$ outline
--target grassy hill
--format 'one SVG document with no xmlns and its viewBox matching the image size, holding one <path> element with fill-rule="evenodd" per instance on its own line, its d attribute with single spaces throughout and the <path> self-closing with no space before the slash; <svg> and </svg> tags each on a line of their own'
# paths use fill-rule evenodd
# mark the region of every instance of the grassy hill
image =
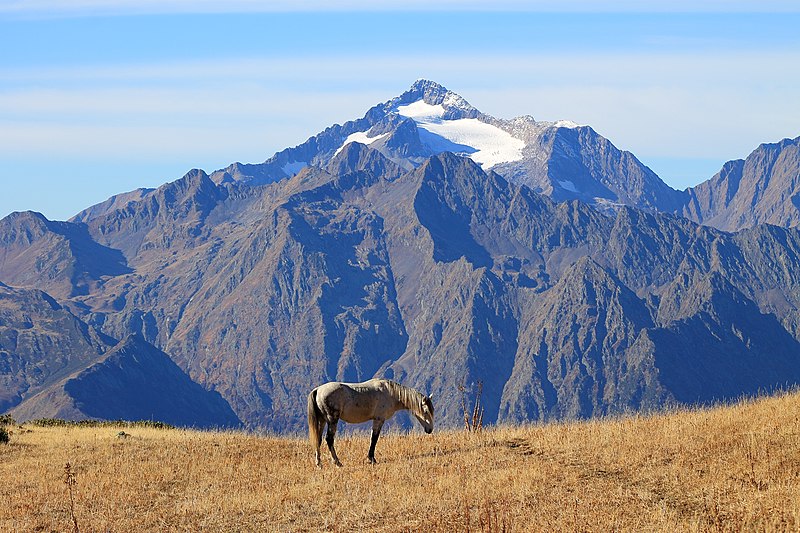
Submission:
<svg viewBox="0 0 800 533">
<path fill-rule="evenodd" d="M 581 423 L 487 429 L 479 434 L 454 431 L 386 435 L 377 445 L 378 466 L 366 463 L 367 435 L 344 436 L 336 446 L 345 468 L 315 468 L 306 438 L 261 437 L 231 432 L 202 432 L 141 427 L 13 427 L 9 444 L 0 446 L 0 531 L 73 531 L 72 512 L 81 531 L 513 531 L 683 531 L 800 530 L 800 394 L 789 394 L 711 410 Z M 64 481 L 68 461 L 76 483 L 70 487 Z"/>
</svg>

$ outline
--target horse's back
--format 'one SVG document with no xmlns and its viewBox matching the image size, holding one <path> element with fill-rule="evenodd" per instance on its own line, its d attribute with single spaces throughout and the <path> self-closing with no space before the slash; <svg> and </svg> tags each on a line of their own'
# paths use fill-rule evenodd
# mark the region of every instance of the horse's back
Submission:
<svg viewBox="0 0 800 533">
<path fill-rule="evenodd" d="M 387 380 L 381 379 L 373 379 L 359 383 L 329 382 L 316 388 L 318 404 L 323 411 L 335 410 L 345 422 L 358 423 L 371 419 L 376 416 L 382 416 L 390 409 L 394 402 L 389 399 Z"/>
<path fill-rule="evenodd" d="M 354 391 L 349 384 L 340 382 L 328 382 L 321 385 L 316 388 L 316 396 L 319 407 L 324 409 L 326 407 L 341 408 L 342 405 L 348 402 L 353 395 Z"/>
<path fill-rule="evenodd" d="M 316 388 L 318 397 L 325 397 L 342 390 L 354 393 L 376 391 L 384 391 L 388 389 L 389 380 L 378 378 L 374 378 L 366 381 L 357 383 L 343 382 L 328 382 L 321 385 Z"/>
</svg>

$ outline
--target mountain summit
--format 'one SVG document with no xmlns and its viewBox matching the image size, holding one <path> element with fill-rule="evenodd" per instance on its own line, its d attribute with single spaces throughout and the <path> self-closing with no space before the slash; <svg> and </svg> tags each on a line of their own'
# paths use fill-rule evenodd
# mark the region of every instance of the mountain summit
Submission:
<svg viewBox="0 0 800 533">
<path fill-rule="evenodd" d="M 686 206 L 680 214 L 698 222 L 728 231 L 734 231 L 767 223 L 787 227 L 800 226 L 800 138 L 785 139 L 777 143 L 762 144 L 744 160 L 728 161 L 717 174 L 710 179 L 687 191 L 689 198 Z"/>
<path fill-rule="evenodd" d="M 434 81 L 419 79 L 403 94 L 370 108 L 362 118 L 330 127 L 298 146 L 279 152 L 262 164 L 248 165 L 237 163 L 210 175 L 216 183 L 235 183 L 264 184 L 292 176 L 307 166 L 325 167 L 348 143 L 356 142 L 370 146 L 406 170 L 414 169 L 432 155 L 449 152 L 468 157 L 480 164 L 484 170 L 494 170 L 513 182 L 525 185 L 558 201 L 577 199 L 589 204 L 608 208 L 623 205 L 672 212 L 678 210 L 684 202 L 682 193 L 671 189 L 629 152 L 621 151 L 591 128 L 565 120 L 554 122 L 536 121 L 530 115 L 504 120 L 482 113 L 461 96 Z"/>
<path fill-rule="evenodd" d="M 399 97 L 388 102 L 387 106 L 390 111 L 397 111 L 397 107 L 420 101 L 433 106 L 440 105 L 445 109 L 445 119 L 477 118 L 481 113 L 460 96 L 434 81 L 423 79 L 419 79 L 411 85 L 409 90 L 405 92 Z"/>
</svg>

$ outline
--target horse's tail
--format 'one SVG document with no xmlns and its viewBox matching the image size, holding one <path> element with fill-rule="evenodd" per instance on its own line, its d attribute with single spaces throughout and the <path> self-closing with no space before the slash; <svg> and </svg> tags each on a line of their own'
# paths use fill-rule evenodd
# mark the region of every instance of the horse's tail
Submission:
<svg viewBox="0 0 800 533">
<path fill-rule="evenodd" d="M 322 419 L 323 415 L 316 403 L 317 390 L 315 387 L 308 396 L 307 409 L 308 414 L 309 438 L 312 446 L 316 448 L 320 445 L 322 436 L 321 425 L 320 423 Z"/>
</svg>

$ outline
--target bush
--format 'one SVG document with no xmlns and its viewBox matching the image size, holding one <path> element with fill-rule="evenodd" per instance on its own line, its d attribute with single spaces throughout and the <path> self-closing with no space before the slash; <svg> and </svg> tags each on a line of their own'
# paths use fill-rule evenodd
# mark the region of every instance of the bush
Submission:
<svg viewBox="0 0 800 533">
<path fill-rule="evenodd" d="M 81 420 L 75 421 L 53 418 L 40 418 L 28 422 L 32 425 L 40 427 L 101 427 L 119 427 L 134 428 L 139 427 L 161 429 L 174 429 L 175 426 L 157 421 L 148 420 L 132 421 L 118 420 L 114 421 L 102 420 Z"/>
<path fill-rule="evenodd" d="M 4 414 L 0 415 L 0 426 L 12 426 L 16 425 L 16 422 L 13 417 L 9 414 Z"/>
<path fill-rule="evenodd" d="M 5 427 L 1 426 L 0 427 L 0 444 L 6 444 L 9 442 L 10 438 L 9 434 Z"/>
</svg>

